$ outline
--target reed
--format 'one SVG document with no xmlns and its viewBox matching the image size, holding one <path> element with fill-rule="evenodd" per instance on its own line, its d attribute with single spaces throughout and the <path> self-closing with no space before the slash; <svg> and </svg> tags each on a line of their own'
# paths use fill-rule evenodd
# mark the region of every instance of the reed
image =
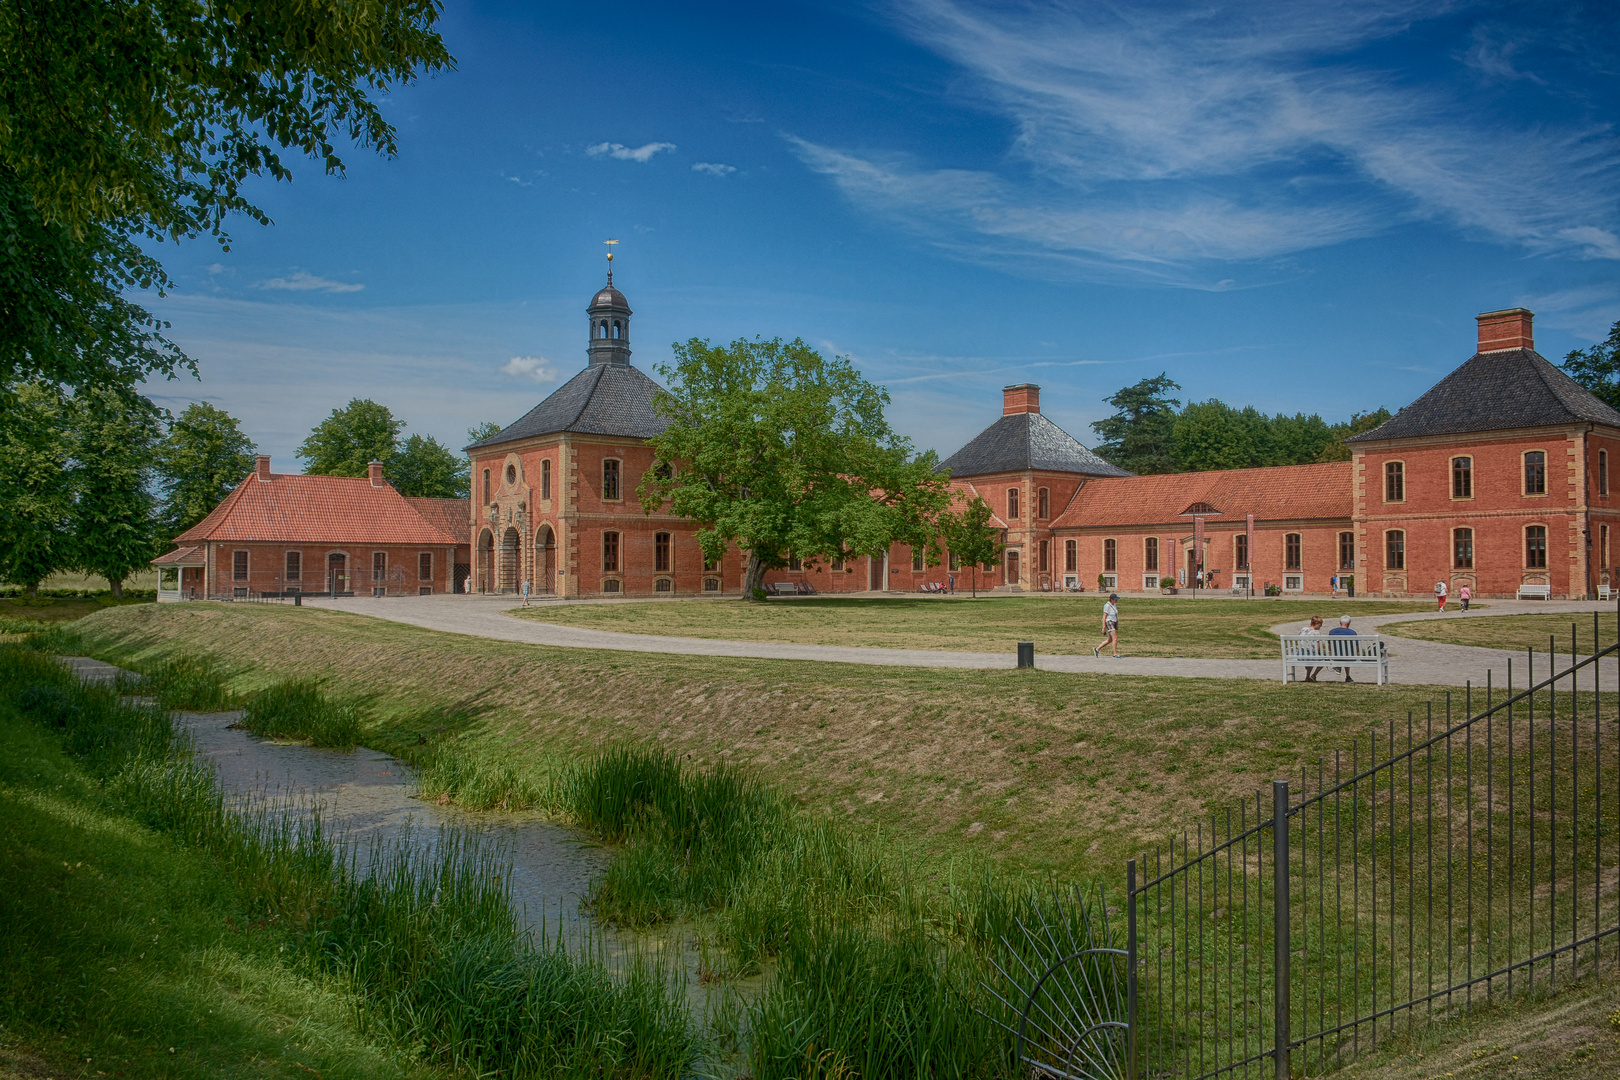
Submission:
<svg viewBox="0 0 1620 1080">
<path fill-rule="evenodd" d="M 225 711 L 235 707 L 236 703 L 228 685 L 229 675 L 209 657 L 181 656 L 161 661 L 149 670 L 134 691 L 150 694 L 165 709 L 211 712 Z"/>
<path fill-rule="evenodd" d="M 431 748 L 427 753 L 416 755 L 418 793 L 422 798 L 452 800 L 470 810 L 525 810 L 541 805 L 545 800 L 545 789 L 526 772 L 518 770 L 511 763 L 496 761 L 470 752 L 459 742 L 445 742 Z"/>
<path fill-rule="evenodd" d="M 317 680 L 287 680 L 273 685 L 256 693 L 245 702 L 241 726 L 249 731 L 272 738 L 291 738 L 304 740 L 316 747 L 351 749 L 361 741 L 362 713 L 357 704 L 332 699 Z"/>
</svg>

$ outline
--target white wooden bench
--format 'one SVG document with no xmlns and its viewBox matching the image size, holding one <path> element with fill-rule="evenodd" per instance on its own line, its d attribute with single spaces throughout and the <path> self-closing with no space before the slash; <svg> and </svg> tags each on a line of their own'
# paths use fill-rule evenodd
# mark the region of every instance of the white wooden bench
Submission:
<svg viewBox="0 0 1620 1080">
<path fill-rule="evenodd" d="M 1301 680 L 1296 668 L 1343 668 L 1370 667 L 1375 669 L 1377 685 L 1386 685 L 1389 680 L 1388 654 L 1380 635 L 1332 635 L 1324 634 L 1319 636 L 1281 635 L 1283 683 Z"/>
<path fill-rule="evenodd" d="M 1598 599 L 1604 601 L 1612 599 L 1611 585 L 1604 583 L 1597 586 Z"/>
<path fill-rule="evenodd" d="M 1523 584 L 1518 588 L 1517 599 L 1533 598 L 1546 600 L 1550 599 L 1551 589 L 1549 584 Z"/>
</svg>

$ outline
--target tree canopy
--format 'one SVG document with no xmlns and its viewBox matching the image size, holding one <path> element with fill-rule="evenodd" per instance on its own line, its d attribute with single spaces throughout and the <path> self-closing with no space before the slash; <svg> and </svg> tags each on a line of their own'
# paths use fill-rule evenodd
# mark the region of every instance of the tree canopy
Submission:
<svg viewBox="0 0 1620 1080">
<path fill-rule="evenodd" d="M 1570 376 L 1612 407 L 1620 408 L 1620 320 L 1612 325 L 1608 338 L 1604 341 L 1595 343 L 1586 350 L 1573 350 L 1566 354 L 1562 367 Z"/>
<path fill-rule="evenodd" d="M 469 483 L 469 465 L 466 458 L 451 451 L 432 437 L 413 434 L 404 440 L 386 466 L 385 475 L 402 495 L 443 498 L 466 497 Z"/>
<path fill-rule="evenodd" d="M 396 135 L 371 96 L 453 64 L 434 27 L 440 14 L 436 0 L 329 0 L 276 4 L 226 0 L 15 0 L 0 7 L 0 242 L 9 255 L 0 265 L 0 381 L 40 378 L 80 386 L 110 381 L 128 385 L 149 372 L 171 374 L 192 364 L 161 332 L 165 326 L 125 297 L 127 290 L 168 287 L 162 264 L 136 241 L 176 241 L 209 232 L 228 244 L 222 223 L 235 212 L 267 225 L 270 219 L 242 193 L 251 177 L 291 178 L 279 151 L 290 150 L 316 158 L 329 175 L 344 171 L 335 140 L 393 155 Z"/>
<path fill-rule="evenodd" d="M 336 409 L 315 427 L 295 452 L 304 461 L 306 474 L 357 477 L 367 476 L 370 461 L 391 462 L 397 451 L 399 434 L 404 426 L 387 407 L 368 399 L 352 399 L 346 406 Z"/>
<path fill-rule="evenodd" d="M 45 577 L 72 564 L 71 520 L 73 499 L 70 471 L 71 403 L 56 386 L 41 379 L 5 388 L 0 410 L 0 578 L 34 592 Z"/>
<path fill-rule="evenodd" d="M 73 400 L 73 562 L 80 570 L 105 577 L 115 597 L 122 595 L 122 581 L 133 572 L 146 566 L 159 552 L 157 508 L 152 489 L 152 477 L 161 431 L 161 412 L 145 397 L 112 389 L 85 388 Z"/>
<path fill-rule="evenodd" d="M 845 356 L 828 358 L 801 340 L 738 340 L 722 348 L 696 338 L 674 347 L 675 363 L 657 368 L 670 387 L 655 397 L 654 409 L 671 423 L 666 431 L 650 441 L 656 456 L 637 489 L 645 513 L 665 505 L 700 524 L 696 537 L 706 558 L 719 559 L 732 544 L 749 555 L 743 590 L 746 599 L 759 596 L 765 570 L 785 566 L 793 556 L 808 560 L 864 554 L 879 556 L 897 541 L 927 552 L 936 548 L 939 517 L 951 504 L 948 480 L 937 472 L 934 453 L 915 454 L 910 442 L 892 431 L 883 416 L 888 394 L 865 379 Z"/>
<path fill-rule="evenodd" d="M 1006 546 L 1003 540 L 1003 530 L 993 524 L 994 513 L 982 497 L 976 496 L 959 513 L 943 515 L 941 519 L 941 527 L 948 550 L 970 569 L 972 594 L 976 597 L 977 575 L 980 565 L 989 566 L 998 562 Z"/>
<path fill-rule="evenodd" d="M 1105 460 L 1138 474 L 1148 474 L 1178 471 L 1173 430 L 1179 400 L 1169 396 L 1179 385 L 1162 373 L 1124 388 L 1105 400 L 1116 409 L 1114 415 L 1092 424 L 1093 431 L 1103 440 L 1094 448 Z"/>
<path fill-rule="evenodd" d="M 205 518 L 254 467 L 256 447 L 233 416 L 207 402 L 192 403 L 170 422 L 168 432 L 157 449 L 155 468 L 158 489 L 163 497 L 160 520 L 165 540 L 179 535 Z"/>
</svg>

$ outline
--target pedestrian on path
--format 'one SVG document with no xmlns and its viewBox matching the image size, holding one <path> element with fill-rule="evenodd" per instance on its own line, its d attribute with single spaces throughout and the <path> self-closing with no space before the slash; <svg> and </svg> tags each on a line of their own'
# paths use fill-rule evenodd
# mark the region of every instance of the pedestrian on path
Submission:
<svg viewBox="0 0 1620 1080">
<path fill-rule="evenodd" d="M 531 583 L 526 579 L 522 583 L 521 589 L 522 593 L 522 606 L 527 608 L 530 604 Z"/>
<path fill-rule="evenodd" d="M 1099 657 L 1101 648 L 1111 646 L 1113 658 L 1119 658 L 1118 637 L 1118 612 L 1117 603 L 1120 596 L 1116 593 L 1111 593 L 1103 608 L 1104 622 L 1104 637 L 1102 642 L 1094 648 L 1094 656 Z"/>
<path fill-rule="evenodd" d="M 1435 593 L 1438 603 L 1438 611 L 1443 613 L 1446 606 L 1448 595 L 1448 589 L 1447 584 L 1443 581 L 1437 581 L 1435 588 Z"/>
<path fill-rule="evenodd" d="M 1471 595 L 1471 590 L 1468 584 L 1464 583 L 1460 588 L 1459 595 L 1461 610 L 1465 612 L 1469 610 Z"/>
</svg>

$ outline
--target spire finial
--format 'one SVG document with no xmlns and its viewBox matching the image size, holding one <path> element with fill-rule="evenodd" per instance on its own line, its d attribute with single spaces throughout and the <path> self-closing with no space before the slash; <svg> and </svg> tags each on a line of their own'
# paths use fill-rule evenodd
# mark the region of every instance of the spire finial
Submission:
<svg viewBox="0 0 1620 1080">
<path fill-rule="evenodd" d="M 608 269 L 607 282 L 610 287 L 612 284 L 612 261 L 614 257 L 612 249 L 612 245 L 616 245 L 619 241 L 615 239 L 608 239 L 603 242 L 608 248 L 606 256 L 608 264 Z"/>
</svg>

